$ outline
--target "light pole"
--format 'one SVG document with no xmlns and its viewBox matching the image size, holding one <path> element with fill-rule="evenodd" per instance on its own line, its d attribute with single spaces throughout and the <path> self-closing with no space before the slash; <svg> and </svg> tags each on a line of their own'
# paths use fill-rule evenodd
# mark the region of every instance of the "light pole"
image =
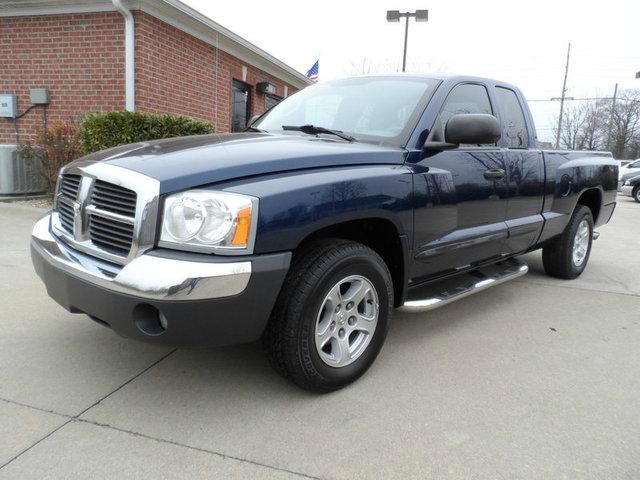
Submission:
<svg viewBox="0 0 640 480">
<path fill-rule="evenodd" d="M 401 12 L 398 10 L 389 10 L 387 13 L 387 22 L 400 22 L 400 18 L 405 18 L 405 29 L 404 42 L 403 57 L 402 72 L 405 72 L 406 68 L 406 60 L 407 50 L 408 34 L 409 18 L 411 17 L 415 18 L 416 22 L 428 22 L 428 10 L 417 10 L 414 12 Z"/>
</svg>

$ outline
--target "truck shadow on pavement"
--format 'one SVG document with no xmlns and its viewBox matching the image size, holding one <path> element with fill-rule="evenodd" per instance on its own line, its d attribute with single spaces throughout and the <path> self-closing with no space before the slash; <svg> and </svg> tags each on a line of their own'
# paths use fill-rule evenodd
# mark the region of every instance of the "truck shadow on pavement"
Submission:
<svg viewBox="0 0 640 480">
<path fill-rule="evenodd" d="M 150 394 L 156 388 L 165 396 L 171 392 L 190 404 L 192 396 L 183 396 L 181 392 L 209 391 L 212 396 L 225 396 L 234 401 L 245 396 L 253 397 L 257 396 L 265 399 L 284 396 L 290 400 L 303 399 L 318 396 L 302 390 L 283 379 L 272 370 L 259 342 L 249 344 L 212 348 L 179 348 L 170 356 L 136 381 L 150 390 L 146 394 Z M 391 361 L 394 366 L 405 363 L 405 354 L 431 348 L 438 343 L 440 336 L 450 336 L 454 330 L 464 331 L 468 324 L 475 324 L 477 329 L 485 321 L 489 321 L 496 312 L 496 308 L 510 297 L 509 287 L 505 285 L 425 314 L 403 314 L 396 312 L 384 347 L 379 358 L 363 379 L 346 390 L 357 390 L 360 383 L 366 379 L 374 380 L 379 370 L 385 368 L 385 361 Z"/>
</svg>

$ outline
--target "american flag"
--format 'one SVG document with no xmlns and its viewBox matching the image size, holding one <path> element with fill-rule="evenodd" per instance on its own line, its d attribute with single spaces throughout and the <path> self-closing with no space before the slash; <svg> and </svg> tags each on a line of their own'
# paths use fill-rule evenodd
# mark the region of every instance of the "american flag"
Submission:
<svg viewBox="0 0 640 480">
<path fill-rule="evenodd" d="M 319 76 L 319 61 L 318 59 L 308 71 L 306 75 L 309 79 L 313 81 L 317 81 Z"/>
</svg>

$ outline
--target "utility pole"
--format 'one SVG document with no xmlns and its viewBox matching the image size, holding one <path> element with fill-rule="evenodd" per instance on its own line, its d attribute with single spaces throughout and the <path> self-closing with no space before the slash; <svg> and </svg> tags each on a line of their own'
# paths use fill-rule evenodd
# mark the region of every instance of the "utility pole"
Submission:
<svg viewBox="0 0 640 480">
<path fill-rule="evenodd" d="M 560 99 L 560 113 L 558 123 L 558 127 L 557 131 L 555 148 L 559 149 L 561 131 L 562 125 L 565 96 L 567 90 L 566 86 L 567 82 L 568 72 L 570 57 L 570 51 L 571 43 L 569 43 L 567 53 L 565 71 L 562 92 Z"/>
<path fill-rule="evenodd" d="M 614 92 L 612 100 L 612 104 L 609 122 L 608 135 L 607 148 L 611 151 L 612 136 L 613 126 L 613 122 L 615 110 L 617 95 L 618 87 L 618 83 L 615 84 Z"/>
</svg>

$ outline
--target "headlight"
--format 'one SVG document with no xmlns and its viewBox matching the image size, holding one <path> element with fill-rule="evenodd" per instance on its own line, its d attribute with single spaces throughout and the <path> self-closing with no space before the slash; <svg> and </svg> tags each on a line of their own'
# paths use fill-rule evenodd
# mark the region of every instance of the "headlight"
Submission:
<svg viewBox="0 0 640 480">
<path fill-rule="evenodd" d="M 631 184 L 630 180 L 626 180 L 623 185 L 624 186 L 629 186 Z"/>
<path fill-rule="evenodd" d="M 255 238 L 259 199 L 241 194 L 203 190 L 191 190 L 169 196 L 165 199 L 159 246 L 171 248 L 211 253 L 215 252 L 230 254 L 252 254 Z"/>
</svg>

